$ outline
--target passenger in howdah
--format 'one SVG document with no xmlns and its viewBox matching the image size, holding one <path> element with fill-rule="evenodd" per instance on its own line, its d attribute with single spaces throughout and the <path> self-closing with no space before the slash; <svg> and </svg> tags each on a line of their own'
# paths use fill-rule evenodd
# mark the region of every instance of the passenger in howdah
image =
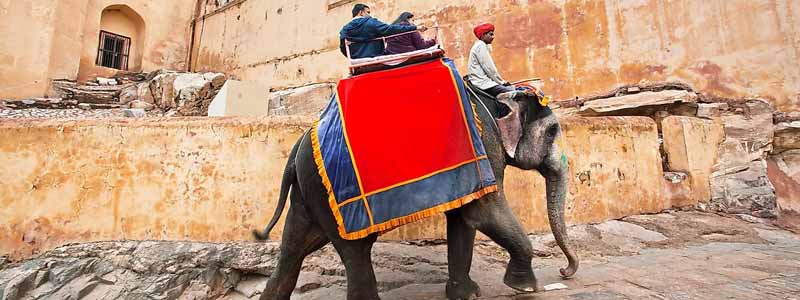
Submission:
<svg viewBox="0 0 800 300">
<path fill-rule="evenodd" d="M 514 91 L 514 87 L 500 76 L 491 55 L 491 44 L 494 39 L 494 25 L 489 23 L 484 23 L 475 27 L 473 31 L 478 40 L 474 44 L 470 51 L 468 62 L 468 78 L 471 84 L 476 87 L 495 97 L 500 94 L 506 92 Z"/>
<path fill-rule="evenodd" d="M 386 24 L 370 16 L 371 12 L 368 6 L 360 3 L 355 5 L 352 11 L 353 19 L 340 30 L 340 49 L 343 54 L 347 55 L 346 40 L 352 43 L 349 45 L 350 55 L 352 59 L 373 57 L 383 55 L 385 51 L 384 41 L 379 38 L 415 30 L 424 31 L 428 29 L 424 26 L 406 25 L 394 25 Z"/>
<path fill-rule="evenodd" d="M 436 41 L 432 39 L 430 40 L 424 40 L 419 32 L 415 31 L 393 37 L 387 38 L 387 44 L 385 54 L 399 54 L 429 48 L 435 45 Z M 414 25 L 413 19 L 414 15 L 409 12 L 403 12 L 391 25 L 403 25 L 405 26 Z"/>
</svg>

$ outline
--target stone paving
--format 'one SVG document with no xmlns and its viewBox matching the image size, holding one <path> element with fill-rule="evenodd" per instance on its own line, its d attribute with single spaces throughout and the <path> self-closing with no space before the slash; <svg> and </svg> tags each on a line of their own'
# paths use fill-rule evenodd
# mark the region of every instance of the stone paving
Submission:
<svg viewBox="0 0 800 300">
<path fill-rule="evenodd" d="M 502 277 L 509 255 L 491 241 L 477 241 L 471 275 L 481 285 L 482 299 L 516 300 L 695 299 L 721 300 L 725 299 L 800 300 L 800 236 L 770 225 L 771 221 L 749 217 L 693 212 L 671 212 L 654 215 L 634 216 L 597 225 L 570 226 L 569 233 L 581 259 L 581 268 L 573 279 L 562 280 L 556 270 L 566 264 L 550 234 L 530 235 L 536 254 L 534 268 L 542 286 L 558 283 L 566 285 L 565 289 L 529 294 L 519 294 L 502 284 Z M 7 262 L 0 257 L 0 299 L 229 299 L 257 299 L 275 265 L 280 242 L 211 243 L 166 241 L 110 241 L 63 246 L 23 262 Z M 445 299 L 444 284 L 447 279 L 446 247 L 442 241 L 415 241 L 411 242 L 378 242 L 371 252 L 382 300 Z M 345 271 L 334 249 L 329 245 L 307 257 L 292 299 L 309 300 L 345 299 Z"/>
<path fill-rule="evenodd" d="M 593 255 L 582 250 L 582 266 L 573 279 L 564 280 L 559 277 L 558 268 L 566 266 L 561 257 L 554 257 L 534 259 L 535 270 L 542 286 L 562 282 L 568 289 L 550 291 L 533 294 L 520 294 L 506 287 L 502 282 L 504 264 L 502 260 L 487 264 L 484 255 L 479 254 L 471 273 L 474 280 L 482 286 L 482 297 L 478 299 L 527 300 L 570 299 L 579 300 L 632 299 L 697 299 L 720 300 L 725 299 L 800 300 L 800 235 L 761 224 L 749 224 L 742 222 L 731 228 L 736 233 L 711 230 L 699 236 L 700 240 L 687 240 L 681 247 L 667 243 L 647 245 L 647 238 L 657 237 L 656 232 L 642 232 L 641 228 L 623 232 L 619 231 L 602 237 L 605 232 L 601 232 L 601 241 L 617 247 L 629 247 L 643 241 L 644 245 L 641 249 L 630 248 L 638 254 L 618 256 Z M 440 283 L 430 284 L 412 284 L 382 293 L 382 300 L 444 299 L 444 285 Z M 293 299 L 344 299 L 344 287 L 307 294 Z M 377 274 L 378 282 L 396 276 L 379 267 Z M 585 238 L 578 229 L 578 243 L 585 242 Z M 750 229 L 757 235 L 740 239 L 735 236 L 745 237 Z M 717 218 L 698 215 L 711 223 Z M 731 242 L 712 242 L 727 239 Z M 675 231 L 667 235 L 675 238 Z M 594 227 L 617 227 L 604 225 Z M 570 232 L 574 235 L 576 226 Z M 337 296 L 329 298 L 325 294 Z"/>
</svg>

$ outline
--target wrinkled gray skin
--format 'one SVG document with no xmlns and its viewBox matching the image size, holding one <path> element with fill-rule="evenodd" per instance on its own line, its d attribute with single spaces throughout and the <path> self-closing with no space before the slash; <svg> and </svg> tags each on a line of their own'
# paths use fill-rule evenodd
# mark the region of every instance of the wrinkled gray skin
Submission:
<svg viewBox="0 0 800 300">
<path fill-rule="evenodd" d="M 511 257 L 503 281 L 512 288 L 526 292 L 533 292 L 539 289 L 532 267 L 533 249 L 525 231 L 509 207 L 503 190 L 504 170 L 507 164 L 525 170 L 538 170 L 546 180 L 548 215 L 552 231 L 558 244 L 568 259 L 570 266 L 560 271 L 563 277 L 572 276 L 578 269 L 578 258 L 566 244 L 567 235 L 564 220 L 564 205 L 567 181 L 566 166 L 554 141 L 560 132 L 559 124 L 549 108 L 539 106 L 531 95 L 514 92 L 501 96 L 518 114 L 521 133 L 516 150 L 510 155 L 504 150 L 499 128 L 514 126 L 502 121 L 498 127 L 482 104 L 478 104 L 478 117 L 483 123 L 482 139 L 500 189 L 460 208 L 447 212 L 447 228 L 449 279 L 445 287 L 448 299 L 470 299 L 479 296 L 479 286 L 469 276 L 476 230 L 479 230 L 508 251 Z M 317 170 L 313 156 L 310 137 L 307 132 L 293 148 L 285 170 L 278 207 L 274 217 L 263 233 L 254 232 L 257 238 L 264 239 L 280 216 L 288 194 L 292 201 L 283 232 L 279 263 L 272 274 L 260 299 L 265 300 L 289 299 L 297 281 L 304 257 L 330 242 L 338 252 L 345 266 L 348 285 L 347 300 L 379 299 L 376 280 L 371 260 L 371 248 L 377 238 L 377 233 L 360 240 L 344 240 L 339 235 L 336 222 L 329 208 L 327 194 Z"/>
</svg>

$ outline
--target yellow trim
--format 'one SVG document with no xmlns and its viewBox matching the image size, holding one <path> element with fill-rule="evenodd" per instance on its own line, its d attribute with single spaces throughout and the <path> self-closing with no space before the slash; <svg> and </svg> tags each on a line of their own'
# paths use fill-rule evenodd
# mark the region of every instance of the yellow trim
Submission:
<svg viewBox="0 0 800 300">
<path fill-rule="evenodd" d="M 482 159 L 487 159 L 487 156 L 482 156 L 470 160 L 464 161 L 455 165 L 442 169 L 436 171 L 422 176 L 417 178 L 412 179 L 402 182 L 386 187 L 373 191 L 364 195 L 360 195 L 349 199 L 339 204 L 339 207 L 343 206 L 350 203 L 358 200 L 363 197 L 367 197 L 392 189 L 404 185 L 412 183 L 423 180 L 441 173 L 449 171 L 455 169 L 464 165 L 472 163 Z"/>
<path fill-rule="evenodd" d="M 348 147 L 359 186 L 370 221 L 371 227 L 350 233 L 346 231 L 331 183 L 327 174 L 322 156 L 319 138 L 319 121 L 314 123 L 311 131 L 312 151 L 319 174 L 328 194 L 328 204 L 336 221 L 339 234 L 343 239 L 351 240 L 360 239 L 374 233 L 385 232 L 400 226 L 460 207 L 493 192 L 497 192 L 498 188 L 496 184 L 485 187 L 480 190 L 460 198 L 406 216 L 395 218 L 379 224 L 375 224 L 365 195 L 356 163 L 349 141 L 345 125 L 344 118 L 339 96 L 337 90 L 336 95 L 338 108 L 342 124 L 343 134 Z M 463 101 L 451 69 L 450 75 L 458 96 L 458 101 L 468 135 L 475 159 L 462 163 L 453 169 L 472 162 L 478 162 L 478 171 L 480 172 L 479 161 L 487 156 L 477 157 L 468 123 L 463 109 Z M 473 111 L 480 134 L 482 130 L 473 105 Z M 441 59 L 440 61 L 444 66 L 450 69 Z M 359 199 L 347 199 L 351 202 Z"/>
<path fill-rule="evenodd" d="M 311 134 L 313 156 L 320 176 L 328 194 L 328 203 L 331 210 L 337 223 L 337 226 L 340 236 L 344 236 L 347 234 L 344 228 L 343 218 L 340 213 L 336 202 L 336 198 L 331 183 L 327 174 L 322 156 L 320 143 L 318 135 L 319 125 L 319 121 L 316 121 L 312 127 Z"/>
<path fill-rule="evenodd" d="M 339 228 L 340 235 L 343 239 L 350 240 L 360 239 L 375 233 L 384 232 L 406 224 L 420 220 L 454 209 L 458 208 L 497 190 L 497 185 L 491 185 L 473 193 L 446 203 L 421 211 L 405 216 L 396 218 L 379 224 L 375 224 L 367 228 L 351 233 L 343 233 L 342 227 Z"/>
<path fill-rule="evenodd" d="M 342 202 L 337 205 L 339 207 L 341 207 L 349 204 L 353 202 L 355 202 L 367 195 L 359 195 L 354 197 L 353 197 Z"/>
<path fill-rule="evenodd" d="M 445 64 L 444 59 L 440 60 L 440 61 L 449 71 L 450 76 L 457 95 L 459 107 L 462 107 L 461 112 L 464 123 L 468 136 L 473 154 L 473 157 L 477 157 L 477 153 L 474 146 L 474 142 L 472 138 L 471 133 L 470 127 L 465 112 L 466 108 L 463 104 L 463 100 L 460 93 L 456 79 L 450 67 Z M 476 166 L 478 173 L 479 183 L 482 184 L 483 182 L 483 178 L 482 176 L 479 161 Z M 474 117 L 477 119 L 477 116 Z"/>
<path fill-rule="evenodd" d="M 465 128 L 467 132 L 470 143 L 470 147 L 472 148 L 473 152 L 473 157 L 477 157 L 477 155 L 472 138 L 470 129 L 469 124 L 467 120 L 466 114 L 464 110 L 466 109 L 463 104 L 463 100 L 460 93 L 455 77 L 452 71 L 449 66 L 445 63 L 443 59 L 439 61 L 443 66 L 449 70 L 449 74 L 458 99 L 458 106 L 462 108 L 460 111 L 462 115 L 462 118 L 464 122 Z"/>
<path fill-rule="evenodd" d="M 340 236 L 344 239 L 351 240 L 360 239 L 377 232 L 384 232 L 406 224 L 420 220 L 441 213 L 458 208 L 489 193 L 496 192 L 498 189 L 496 184 L 484 188 L 476 192 L 434 207 L 405 216 L 397 218 L 375 225 L 365 197 L 364 202 L 370 218 L 370 227 L 351 233 L 346 232 L 344 225 L 342 216 L 337 205 L 331 182 L 329 180 L 322 157 L 320 143 L 318 135 L 319 123 L 316 121 L 312 127 L 311 136 L 313 156 L 318 169 L 318 172 L 328 193 L 328 203 L 337 225 L 337 229 Z"/>
<path fill-rule="evenodd" d="M 370 224 L 370 226 L 374 226 L 374 220 L 372 215 L 370 206 L 369 205 L 366 197 L 363 198 L 363 203 L 367 212 L 369 218 Z"/>
<path fill-rule="evenodd" d="M 346 143 L 353 167 L 355 173 L 361 196 L 364 197 L 364 190 L 357 165 L 356 160 L 354 157 L 354 152 L 349 141 L 348 133 L 346 129 L 345 119 L 344 114 L 342 109 L 341 100 L 338 93 L 338 89 L 337 87 L 336 95 L 337 107 L 339 111 L 340 119 L 342 126 L 343 135 Z M 368 213 L 371 225 L 373 222 L 370 210 Z M 368 211 L 370 209 L 366 206 Z"/>
</svg>

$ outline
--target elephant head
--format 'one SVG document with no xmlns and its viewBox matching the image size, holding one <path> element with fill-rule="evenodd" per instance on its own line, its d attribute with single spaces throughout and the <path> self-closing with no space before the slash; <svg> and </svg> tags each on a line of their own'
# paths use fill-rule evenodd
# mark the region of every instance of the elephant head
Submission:
<svg viewBox="0 0 800 300">
<path fill-rule="evenodd" d="M 510 111 L 507 115 L 497 120 L 503 147 L 508 158 L 508 164 L 524 170 L 536 169 L 545 179 L 548 216 L 551 229 L 557 243 L 568 259 L 569 265 L 566 269 L 560 269 L 562 276 L 567 277 L 572 276 L 577 270 L 579 262 L 575 253 L 567 247 L 567 236 L 564 218 L 564 210 L 568 180 L 568 169 L 566 157 L 555 141 L 562 131 L 555 115 L 549 107 L 540 105 L 537 96 L 531 93 L 515 91 L 498 95 L 498 101 L 507 107 Z"/>
</svg>

